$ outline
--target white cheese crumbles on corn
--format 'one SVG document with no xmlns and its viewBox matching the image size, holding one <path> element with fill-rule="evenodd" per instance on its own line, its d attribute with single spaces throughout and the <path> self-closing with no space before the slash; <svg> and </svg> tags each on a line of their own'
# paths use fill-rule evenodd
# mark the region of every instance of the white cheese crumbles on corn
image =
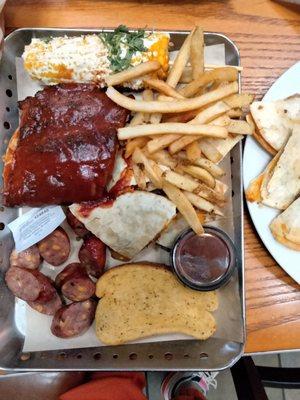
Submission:
<svg viewBox="0 0 300 400">
<path fill-rule="evenodd" d="M 103 85 L 105 76 L 111 73 L 110 64 L 108 57 L 108 49 L 97 35 L 88 35 L 76 37 L 60 37 L 52 38 L 48 41 L 41 39 L 32 39 L 30 45 L 25 46 L 25 50 L 23 54 L 24 66 L 32 78 L 39 80 L 48 85 L 60 83 L 68 83 L 72 82 L 83 83 L 93 82 Z"/>
<path fill-rule="evenodd" d="M 118 32 L 117 40 L 111 41 L 113 33 L 109 34 L 91 34 L 74 37 L 62 37 L 44 38 L 40 39 L 34 38 L 29 45 L 25 46 L 25 50 L 22 56 L 24 61 L 24 66 L 31 78 L 38 80 L 47 85 L 75 82 L 78 83 L 98 83 L 101 87 L 105 86 L 105 77 L 111 74 L 147 61 L 156 60 L 160 62 L 162 67 L 160 73 L 165 75 L 169 66 L 168 50 L 169 40 L 169 35 L 163 32 L 147 33 L 142 30 L 137 39 L 134 33 L 122 33 Z M 143 84 L 142 79 L 137 79 L 132 82 L 122 85 L 135 90 L 142 88 Z"/>
</svg>

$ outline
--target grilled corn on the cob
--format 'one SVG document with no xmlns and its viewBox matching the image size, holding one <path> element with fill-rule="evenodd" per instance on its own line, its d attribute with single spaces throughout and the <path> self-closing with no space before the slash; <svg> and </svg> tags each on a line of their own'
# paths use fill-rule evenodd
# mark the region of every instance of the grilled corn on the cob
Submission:
<svg viewBox="0 0 300 400">
<path fill-rule="evenodd" d="M 123 27 L 123 29 L 118 29 L 113 33 L 88 34 L 76 37 L 60 37 L 41 39 L 32 39 L 31 43 L 26 47 L 23 54 L 24 66 L 32 78 L 38 80 L 47 85 L 72 82 L 83 83 L 96 83 L 104 87 L 104 80 L 107 75 L 150 60 L 156 60 L 160 62 L 162 67 L 160 73 L 163 74 L 167 72 L 169 64 L 168 53 L 169 35 L 161 32 L 153 33 L 147 33 L 143 30 L 133 34 Z M 142 88 L 142 80 L 138 79 L 128 84 L 123 85 L 135 90 Z"/>
</svg>

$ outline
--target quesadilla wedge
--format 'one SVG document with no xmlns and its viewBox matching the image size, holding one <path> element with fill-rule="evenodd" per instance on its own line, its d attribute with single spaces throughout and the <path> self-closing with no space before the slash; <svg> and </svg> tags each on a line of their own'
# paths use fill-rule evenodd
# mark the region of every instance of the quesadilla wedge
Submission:
<svg viewBox="0 0 300 400">
<path fill-rule="evenodd" d="M 245 193 L 246 197 L 247 200 L 251 202 L 262 202 L 263 198 L 262 197 L 262 190 L 265 196 L 267 194 L 265 186 L 267 185 L 268 179 L 274 168 L 279 158 L 282 153 L 283 149 L 281 149 L 269 163 L 266 168 L 260 175 L 253 179 L 251 181 Z"/>
<path fill-rule="evenodd" d="M 274 237 L 277 241 L 281 243 L 285 246 L 297 251 L 300 251 L 300 197 L 292 203 L 287 209 L 273 220 L 270 225 L 270 229 Z"/>
<path fill-rule="evenodd" d="M 255 131 L 254 136 L 266 151 L 273 155 L 282 147 L 290 134 L 294 124 L 296 123 L 300 123 L 300 94 L 296 94 L 283 100 L 279 100 L 272 102 L 266 103 L 259 101 L 253 102 L 250 106 L 251 114 L 255 124 Z"/>
<path fill-rule="evenodd" d="M 261 193 L 262 203 L 271 207 L 284 210 L 297 198 L 300 192 L 300 124 L 295 124 L 292 133 L 285 146 L 274 158 L 268 166 L 263 178 L 260 191 Z"/>
<path fill-rule="evenodd" d="M 90 231 L 101 240 L 109 247 L 119 254 L 129 259 L 131 259 L 153 240 L 157 237 L 162 230 L 167 226 L 176 214 L 176 207 L 171 201 L 164 197 L 156 194 L 142 191 L 135 191 L 126 193 L 119 196 L 114 200 L 104 203 L 96 204 L 87 210 L 84 209 L 84 205 L 74 204 L 69 207 L 71 211 L 85 226 Z"/>
</svg>

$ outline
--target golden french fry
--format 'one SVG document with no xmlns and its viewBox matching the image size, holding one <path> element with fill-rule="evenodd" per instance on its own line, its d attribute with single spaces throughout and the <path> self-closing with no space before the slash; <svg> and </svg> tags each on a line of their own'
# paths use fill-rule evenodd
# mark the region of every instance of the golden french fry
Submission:
<svg viewBox="0 0 300 400">
<path fill-rule="evenodd" d="M 231 118 L 239 118 L 243 116 L 243 111 L 241 109 L 237 108 L 232 108 L 234 109 L 230 109 L 227 113 L 227 115 Z"/>
<path fill-rule="evenodd" d="M 243 67 L 241 66 L 233 66 L 228 64 L 226 65 L 210 64 L 205 64 L 205 69 L 214 69 L 228 67 L 234 68 L 238 71 L 240 72 L 243 71 Z"/>
<path fill-rule="evenodd" d="M 226 114 L 218 117 L 210 122 L 211 125 L 223 126 L 226 127 L 230 124 L 230 119 L 228 115 Z"/>
<path fill-rule="evenodd" d="M 162 114 L 160 113 L 151 113 L 150 116 L 150 123 L 152 124 L 156 124 L 160 123 L 162 118 Z M 156 94 L 155 98 L 158 99 L 158 97 Z"/>
<path fill-rule="evenodd" d="M 218 152 L 221 156 L 219 160 L 216 162 L 220 162 L 231 150 L 239 141 L 243 139 L 243 135 L 229 135 L 228 138 L 224 139 L 220 139 L 208 140 L 205 139 L 206 143 L 209 142 Z M 202 139 L 200 145 L 202 146 Z"/>
<path fill-rule="evenodd" d="M 192 76 L 194 80 L 196 79 L 203 73 L 204 69 L 204 39 L 203 30 L 202 28 L 198 26 L 195 30 L 195 31 L 192 37 L 191 44 L 190 57 L 190 61 L 192 69 Z"/>
<path fill-rule="evenodd" d="M 176 167 L 177 163 L 177 161 L 173 158 L 171 156 L 167 151 L 163 150 L 159 150 L 152 154 L 150 152 L 149 157 L 150 158 L 159 164 L 162 165 L 169 167 L 172 169 L 173 169 Z"/>
<path fill-rule="evenodd" d="M 200 235 L 204 233 L 204 229 L 203 228 L 196 212 L 192 205 L 185 195 L 177 187 L 167 182 L 163 182 L 163 189 L 167 196 L 176 206 L 179 211 L 197 235 Z"/>
<path fill-rule="evenodd" d="M 209 172 L 210 172 L 212 176 L 217 177 L 221 177 L 225 175 L 225 171 L 220 167 L 209 160 L 201 157 L 194 161 L 194 164 L 205 169 Z"/>
<path fill-rule="evenodd" d="M 111 86 L 106 90 L 106 95 L 117 104 L 129 110 L 138 112 L 153 113 L 174 113 L 183 112 L 199 108 L 228 96 L 238 91 L 238 83 L 235 81 L 225 86 L 197 97 L 183 100 L 162 101 L 152 101 L 146 102 L 142 100 L 138 100 L 132 99 L 122 94 Z"/>
<path fill-rule="evenodd" d="M 153 100 L 153 93 L 151 89 L 145 89 L 142 94 L 142 96 L 145 101 L 149 101 Z"/>
<path fill-rule="evenodd" d="M 131 67 L 124 71 L 120 72 L 107 76 L 105 80 L 107 85 L 108 86 L 112 86 L 117 85 L 145 75 L 158 70 L 161 68 L 161 64 L 157 61 L 148 61 L 144 63 L 142 63 L 134 67 Z"/>
<path fill-rule="evenodd" d="M 186 153 L 188 160 L 190 160 L 192 162 L 194 161 L 201 156 L 201 151 L 197 141 L 198 140 L 194 141 L 188 145 L 186 147 Z"/>
<path fill-rule="evenodd" d="M 134 126 L 143 124 L 144 120 L 144 113 L 138 112 L 136 113 L 135 114 L 131 120 L 129 124 L 129 126 Z"/>
<path fill-rule="evenodd" d="M 222 118 L 222 115 L 230 109 L 224 102 L 220 101 L 207 108 L 203 110 L 193 119 L 188 122 L 189 124 L 204 123 L 211 121 L 210 124 L 219 125 L 219 126 L 226 125 L 225 122 L 223 125 L 224 119 L 218 120 L 215 118 L 221 115 L 221 117 L 218 118 Z M 199 138 L 197 136 L 185 137 L 182 136 L 175 142 L 170 145 L 169 150 L 173 155 L 178 152 L 185 147 L 191 144 Z M 227 117 L 226 122 L 230 122 L 229 116 Z"/>
<path fill-rule="evenodd" d="M 214 208 L 214 205 L 210 202 L 193 193 L 187 191 L 183 191 L 183 192 L 188 199 L 192 204 L 192 205 L 201 210 L 203 210 L 209 213 L 213 212 Z"/>
<path fill-rule="evenodd" d="M 136 148 L 140 148 L 144 147 L 147 143 L 148 142 L 148 138 L 144 137 L 138 137 L 140 138 L 136 138 L 129 141 L 127 141 L 125 151 L 124 157 L 127 158 L 129 158 L 133 153 Z"/>
<path fill-rule="evenodd" d="M 186 66 L 184 69 L 180 79 L 179 83 L 183 83 L 185 84 L 190 83 L 193 79 L 192 74 L 192 70 L 191 66 Z M 243 67 L 239 66 L 223 65 L 209 64 L 205 64 L 204 67 L 205 70 L 220 68 L 230 67 L 234 68 L 239 72 L 243 70 Z"/>
<path fill-rule="evenodd" d="M 185 84 L 190 83 L 193 79 L 192 74 L 192 70 L 191 66 L 186 66 L 184 69 L 180 78 L 179 83 L 183 83 Z"/>
<path fill-rule="evenodd" d="M 213 176 L 217 178 L 217 177 L 221 177 L 225 175 L 225 171 L 219 166 L 215 164 L 211 161 L 205 158 L 201 157 L 199 157 L 192 163 L 195 165 L 205 169 Z M 187 156 L 184 152 L 180 152 L 177 157 L 181 160 L 188 162 Z"/>
<path fill-rule="evenodd" d="M 201 108 L 181 113 L 177 113 L 167 114 L 163 115 L 162 122 L 180 122 L 184 123 L 188 122 L 196 117 L 199 113 L 199 112 L 203 111 L 203 110 L 202 106 Z"/>
<path fill-rule="evenodd" d="M 137 165 L 139 164 L 133 164 L 132 166 L 134 177 L 138 187 L 142 190 L 146 190 L 147 183 L 146 180 L 145 176 L 143 172 L 139 166 Z"/>
<path fill-rule="evenodd" d="M 228 81 L 230 82 L 237 81 L 238 77 L 238 72 L 235 68 L 231 67 L 226 67 L 224 68 L 219 68 L 207 71 L 206 71 L 196 79 L 189 83 L 184 87 L 179 90 L 179 93 L 186 97 L 191 97 L 197 93 L 200 88 L 206 85 L 215 80 L 222 81 Z"/>
<path fill-rule="evenodd" d="M 192 192 L 196 190 L 197 189 L 199 185 L 197 181 L 193 179 L 188 176 L 182 175 L 176 172 L 169 170 L 164 172 L 163 171 L 163 176 L 164 180 L 181 189 Z"/>
<path fill-rule="evenodd" d="M 147 78 L 148 79 L 144 79 L 144 83 L 151 88 L 156 90 L 166 96 L 175 98 L 180 99 L 184 99 L 184 96 L 180 95 L 176 90 L 165 82 L 165 81 L 157 79 L 153 79 Z"/>
<path fill-rule="evenodd" d="M 193 177 L 198 179 L 204 183 L 209 187 L 211 188 L 215 188 L 216 183 L 214 178 L 208 171 L 203 168 L 197 166 L 191 165 L 181 165 L 180 168 L 182 171 L 192 176 Z"/>
<path fill-rule="evenodd" d="M 181 136 L 181 137 L 169 145 L 168 149 L 171 155 L 175 154 L 187 146 L 193 143 L 198 140 L 199 140 L 199 136 Z M 201 150 L 198 143 L 198 146 L 201 152 Z"/>
<path fill-rule="evenodd" d="M 247 93 L 242 93 L 240 94 L 235 94 L 231 95 L 228 97 L 223 99 L 224 102 L 231 108 L 237 108 L 248 107 L 253 101 L 255 96 L 251 94 Z"/>
<path fill-rule="evenodd" d="M 172 66 L 171 67 L 167 78 L 167 82 L 171 87 L 175 88 L 179 81 L 182 74 L 183 70 L 189 60 L 190 54 L 192 37 L 195 29 L 194 28 L 186 38 L 177 55 Z"/>
<path fill-rule="evenodd" d="M 224 213 L 220 210 L 219 206 L 215 206 L 213 211 L 211 212 L 214 214 L 218 216 L 223 217 L 224 215 Z"/>
<path fill-rule="evenodd" d="M 144 101 L 153 101 L 153 94 L 152 90 L 148 89 L 145 89 L 143 92 L 142 96 Z M 149 122 L 151 114 L 144 113 L 143 115 L 143 119 L 145 123 Z"/>
<path fill-rule="evenodd" d="M 226 127 L 227 126 L 230 124 L 230 117 L 229 117 L 226 112 L 225 114 L 221 115 L 218 117 L 212 120 L 211 120 L 209 124 L 214 125 Z"/>
<path fill-rule="evenodd" d="M 226 112 L 230 110 L 230 107 L 221 101 L 216 103 L 205 108 L 201 107 L 202 108 L 182 113 L 166 115 L 163 120 L 163 122 L 191 122 L 197 117 L 198 123 L 206 123 L 216 118 Z"/>
<path fill-rule="evenodd" d="M 205 139 L 201 139 L 203 140 L 199 141 L 199 146 L 202 152 L 205 156 L 207 158 L 211 161 L 215 163 L 218 163 L 223 157 L 221 153 L 214 147 L 214 145 L 207 140 Z"/>
<path fill-rule="evenodd" d="M 229 133 L 245 135 L 251 135 L 253 134 L 253 130 L 252 126 L 248 124 L 249 123 L 243 120 L 230 120 L 230 124 L 225 127 L 227 128 Z"/>
<path fill-rule="evenodd" d="M 157 99 L 158 101 L 167 102 L 171 102 L 171 103 L 175 100 L 174 97 L 163 95 L 165 94 L 161 94 L 159 95 L 158 95 Z M 184 97 L 183 98 L 184 100 Z"/>
<path fill-rule="evenodd" d="M 152 124 L 156 124 L 160 123 L 160 122 L 162 118 L 162 114 L 158 113 L 152 113 L 150 116 L 150 123 Z"/>
<path fill-rule="evenodd" d="M 153 160 L 149 160 L 142 151 L 141 149 L 137 148 L 136 148 L 133 154 L 132 158 L 133 162 L 139 165 L 141 163 L 144 167 L 144 171 L 145 173 L 154 185 L 158 188 L 162 188 L 162 183 L 161 172 L 159 168 Z"/>
<path fill-rule="evenodd" d="M 230 108 L 227 104 L 222 101 L 220 101 L 210 106 L 198 113 L 196 117 L 192 120 L 190 122 L 191 124 L 198 123 L 207 123 L 212 121 L 224 114 L 231 109 Z"/>
<path fill-rule="evenodd" d="M 184 135 L 195 135 L 208 137 L 221 138 L 226 138 L 228 135 L 227 128 L 214 125 L 195 124 L 175 123 L 162 123 L 160 124 L 154 124 L 120 128 L 118 130 L 118 139 L 120 140 L 131 139 L 137 137 L 147 136 L 154 135 L 167 135 L 171 134 Z"/>
<path fill-rule="evenodd" d="M 216 185 L 214 189 L 216 192 L 223 196 L 225 195 L 228 189 L 228 185 L 221 181 L 217 179 L 216 178 L 216 182 L 215 180 Z M 225 200 L 225 197 L 224 198 Z"/>
<path fill-rule="evenodd" d="M 150 140 L 147 144 L 147 151 L 151 154 L 163 149 L 167 147 L 178 138 L 178 135 L 170 134 L 171 135 L 166 135 L 159 137 L 155 139 Z"/>
<path fill-rule="evenodd" d="M 222 206 L 226 200 L 225 195 L 219 191 L 215 189 L 210 188 L 206 185 L 200 183 L 195 191 L 195 193 L 207 200 Z"/>
</svg>

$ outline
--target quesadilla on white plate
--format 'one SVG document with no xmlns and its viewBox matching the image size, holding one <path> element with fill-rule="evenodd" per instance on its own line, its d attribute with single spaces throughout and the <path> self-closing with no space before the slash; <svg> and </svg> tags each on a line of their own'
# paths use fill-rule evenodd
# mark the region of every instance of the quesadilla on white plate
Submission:
<svg viewBox="0 0 300 400">
<path fill-rule="evenodd" d="M 82 210 L 81 204 L 74 204 L 69 207 L 71 211 L 86 227 L 90 231 L 101 240 L 109 247 L 119 254 L 129 259 L 131 259 L 153 240 L 157 237 L 160 232 L 167 226 L 176 214 L 176 207 L 171 201 L 162 196 L 147 192 L 140 191 L 126 193 L 119 196 L 110 204 L 105 203 L 96 205 L 87 212 Z"/>
<path fill-rule="evenodd" d="M 266 103 L 259 101 L 253 102 L 250 106 L 251 114 L 256 126 L 255 134 L 254 135 L 258 142 L 270 153 L 274 155 L 284 144 L 291 132 L 294 123 L 300 123 L 300 94 L 296 94 L 283 100 L 279 100 L 272 102 Z"/>
<path fill-rule="evenodd" d="M 292 203 L 287 209 L 273 220 L 270 225 L 271 232 L 276 240 L 281 243 L 285 246 L 295 250 L 300 251 L 300 197 Z"/>
<path fill-rule="evenodd" d="M 262 203 L 271 207 L 284 210 L 297 198 L 300 193 L 300 124 L 295 124 L 291 135 L 284 148 L 269 165 L 268 171 L 264 174 L 261 186 L 261 193 Z"/>
</svg>

